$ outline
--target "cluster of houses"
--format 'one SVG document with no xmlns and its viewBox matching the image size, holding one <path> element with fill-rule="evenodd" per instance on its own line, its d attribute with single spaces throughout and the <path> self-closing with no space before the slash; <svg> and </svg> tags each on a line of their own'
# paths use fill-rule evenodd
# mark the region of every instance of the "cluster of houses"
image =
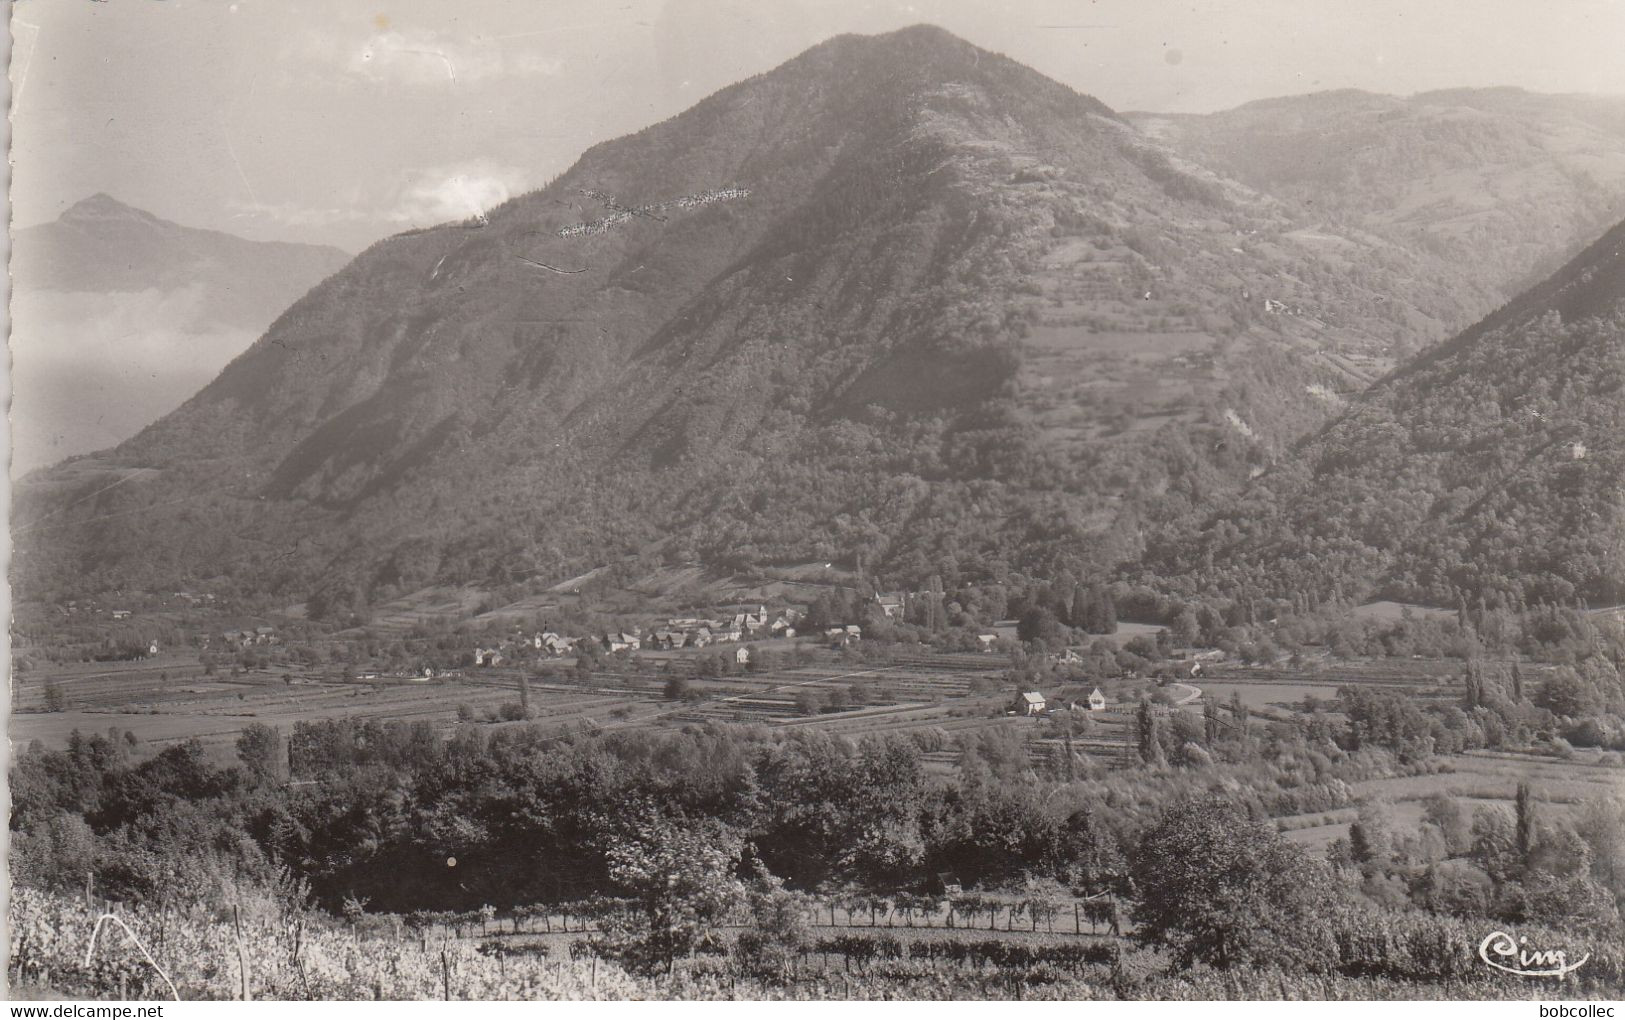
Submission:
<svg viewBox="0 0 1625 1020">
<path fill-rule="evenodd" d="M 249 629 L 224 630 L 220 636 L 223 646 L 230 648 L 245 649 L 252 646 L 274 644 L 279 642 L 274 626 L 262 625 Z"/>
<path fill-rule="evenodd" d="M 765 606 L 759 606 L 753 611 L 737 612 L 727 617 L 711 619 L 699 618 L 672 618 L 651 634 L 650 645 L 656 649 L 697 648 L 717 643 L 728 643 L 767 637 L 792 638 L 796 636 L 796 624 L 801 616 L 801 611 L 788 608 L 776 614 L 770 613 Z"/>
<path fill-rule="evenodd" d="M 672 618 L 649 631 L 637 626 L 631 630 L 579 638 L 566 637 L 551 631 L 540 632 L 519 642 L 547 656 L 565 656 L 573 653 L 581 641 L 594 642 L 607 652 L 699 648 L 766 637 L 794 638 L 797 632 L 795 626 L 801 615 L 800 610 L 786 609 L 774 615 L 764 605 L 754 609 L 719 618 Z M 516 651 L 514 644 L 505 643 L 492 647 L 476 647 L 473 661 L 479 666 L 499 666 Z M 736 657 L 740 663 L 748 662 L 748 652 L 739 648 Z"/>
<path fill-rule="evenodd" d="M 520 638 L 515 642 L 506 642 L 490 647 L 475 647 L 473 655 L 474 664 L 478 666 L 499 666 L 525 646 L 544 655 L 555 657 L 571 654 L 582 639 L 564 636 L 552 631 L 542 631 L 534 634 L 529 638 Z"/>
</svg>

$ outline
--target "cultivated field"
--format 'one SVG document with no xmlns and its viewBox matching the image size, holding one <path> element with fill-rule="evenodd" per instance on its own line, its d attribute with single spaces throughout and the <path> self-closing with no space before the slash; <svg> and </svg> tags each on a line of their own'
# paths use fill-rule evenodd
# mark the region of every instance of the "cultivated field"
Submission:
<svg viewBox="0 0 1625 1020">
<path fill-rule="evenodd" d="M 957 737 L 984 730 L 1005 729 L 1030 740 L 1035 755 L 1060 754 L 1069 728 L 1073 748 L 1101 765 L 1125 765 L 1137 756 L 1133 707 L 1142 695 L 1157 692 L 1150 680 L 1099 681 L 1112 710 L 1029 717 L 1012 714 L 1008 659 L 999 654 L 891 651 L 883 661 L 866 661 L 813 642 L 753 641 L 783 665 L 714 677 L 696 676 L 696 658 L 690 652 L 648 652 L 582 675 L 561 660 L 528 681 L 529 724 L 564 733 L 719 722 L 826 731 L 854 738 L 931 731 L 926 759 L 933 771 L 952 772 L 958 759 Z M 235 738 L 252 722 L 290 730 L 296 722 L 330 718 L 426 721 L 446 732 L 461 722 L 494 729 L 527 724 L 515 718 L 524 668 L 474 668 L 432 679 L 366 675 L 349 680 L 288 665 L 208 676 L 196 661 L 178 653 L 136 662 L 74 664 L 33 671 L 15 682 L 10 739 L 62 747 L 72 732 L 129 731 L 150 750 L 195 737 L 220 761 L 231 761 Z M 1339 686 L 1376 684 L 1422 700 L 1459 697 L 1451 682 L 1458 664 L 1449 661 L 1379 660 L 1293 669 L 1220 664 L 1166 692 L 1176 711 L 1200 713 L 1203 694 L 1227 704 L 1235 694 L 1261 719 L 1287 719 L 1311 696 L 1333 710 Z M 1540 760 L 1505 760 L 1482 755 L 1459 758 L 1447 774 L 1373 783 L 1370 792 L 1407 804 L 1439 789 L 1488 802 L 1509 798 L 1520 773 L 1551 781 L 1550 794 L 1566 799 L 1617 781 L 1616 772 Z M 1346 830 L 1349 815 L 1283 819 L 1299 841 L 1324 844 Z M 1078 677 L 1042 685 L 1051 710 L 1083 700 L 1097 682 Z M 63 693 L 65 711 L 41 712 L 47 680 Z M 666 690 L 674 674 L 686 678 L 687 696 L 674 701 Z"/>
<path fill-rule="evenodd" d="M 1497 807 L 1511 816 L 1518 782 L 1529 781 L 1543 813 L 1562 818 L 1590 800 L 1625 793 L 1625 770 L 1590 759 L 1567 761 L 1530 755 L 1477 751 L 1442 758 L 1443 770 L 1433 774 L 1370 780 L 1354 784 L 1355 796 L 1377 798 L 1387 803 L 1397 831 L 1415 832 L 1423 817 L 1425 798 L 1440 793 L 1457 799 L 1469 815 L 1480 807 Z M 1276 825 L 1293 841 L 1318 851 L 1346 835 L 1357 814 L 1356 808 L 1276 818 Z"/>
</svg>

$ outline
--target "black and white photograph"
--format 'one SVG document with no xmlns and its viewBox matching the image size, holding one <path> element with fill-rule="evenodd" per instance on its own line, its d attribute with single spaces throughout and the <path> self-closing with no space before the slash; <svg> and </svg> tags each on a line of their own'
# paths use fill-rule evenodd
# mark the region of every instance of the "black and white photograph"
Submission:
<svg viewBox="0 0 1625 1020">
<path fill-rule="evenodd" d="M 1625 1012 L 1625 667 L 1625 1 L 1566 0 L 14 0 L 9 5 L 7 972 L 11 1016 L 214 1017 L 301 999 L 318 1015 L 546 999 L 601 1016 L 618 1002 L 893 1001 L 1085 1002 L 1105 1015 L 1173 1016 L 1198 1001 L 1280 1018 L 1338 1001 L 1593 1020 Z"/>
</svg>

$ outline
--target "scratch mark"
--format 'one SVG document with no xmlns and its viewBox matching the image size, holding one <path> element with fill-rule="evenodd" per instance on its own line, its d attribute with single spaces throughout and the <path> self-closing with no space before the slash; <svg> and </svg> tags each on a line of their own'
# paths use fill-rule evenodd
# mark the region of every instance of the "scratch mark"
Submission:
<svg viewBox="0 0 1625 1020">
<path fill-rule="evenodd" d="M 20 108 L 24 91 L 41 31 L 39 26 L 18 20 L 14 20 L 15 25 L 32 29 L 33 33 L 27 52 L 24 65 L 19 75 L 17 90 L 13 103 L 13 115 Z"/>
<path fill-rule="evenodd" d="M 515 255 L 516 258 L 531 265 L 563 275 L 573 275 L 587 272 L 591 267 L 574 270 L 565 270 L 526 257 L 521 255 Z"/>
<path fill-rule="evenodd" d="M 457 81 L 455 74 L 453 62 L 441 51 L 436 51 L 412 49 L 402 49 L 397 52 L 432 57 L 436 57 L 444 62 L 451 84 L 455 85 Z"/>
<path fill-rule="evenodd" d="M 248 179 L 232 142 L 229 125 L 222 120 L 222 130 L 229 154 L 237 170 L 239 177 L 255 206 L 261 205 L 257 195 Z"/>
</svg>

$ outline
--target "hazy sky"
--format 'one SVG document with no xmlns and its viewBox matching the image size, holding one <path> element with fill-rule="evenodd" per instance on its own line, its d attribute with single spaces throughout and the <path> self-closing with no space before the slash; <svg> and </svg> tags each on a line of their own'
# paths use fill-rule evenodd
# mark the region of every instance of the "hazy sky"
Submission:
<svg viewBox="0 0 1625 1020">
<path fill-rule="evenodd" d="M 1203 112 L 1266 97 L 1348 87 L 1403 94 L 1451 86 L 1518 85 L 1535 91 L 1625 93 L 1625 0 L 1035 0 L 1000 4 L 991 0 L 440 0 L 425 2 L 326 0 L 19 0 L 13 5 L 14 216 L 20 226 L 50 219 L 79 199 L 101 190 L 169 219 L 258 238 L 328 242 L 354 250 L 395 230 L 461 216 L 553 178 L 590 145 L 673 115 L 721 86 L 771 68 L 830 35 L 934 22 L 985 48 L 1001 51 L 1118 109 Z"/>
</svg>

